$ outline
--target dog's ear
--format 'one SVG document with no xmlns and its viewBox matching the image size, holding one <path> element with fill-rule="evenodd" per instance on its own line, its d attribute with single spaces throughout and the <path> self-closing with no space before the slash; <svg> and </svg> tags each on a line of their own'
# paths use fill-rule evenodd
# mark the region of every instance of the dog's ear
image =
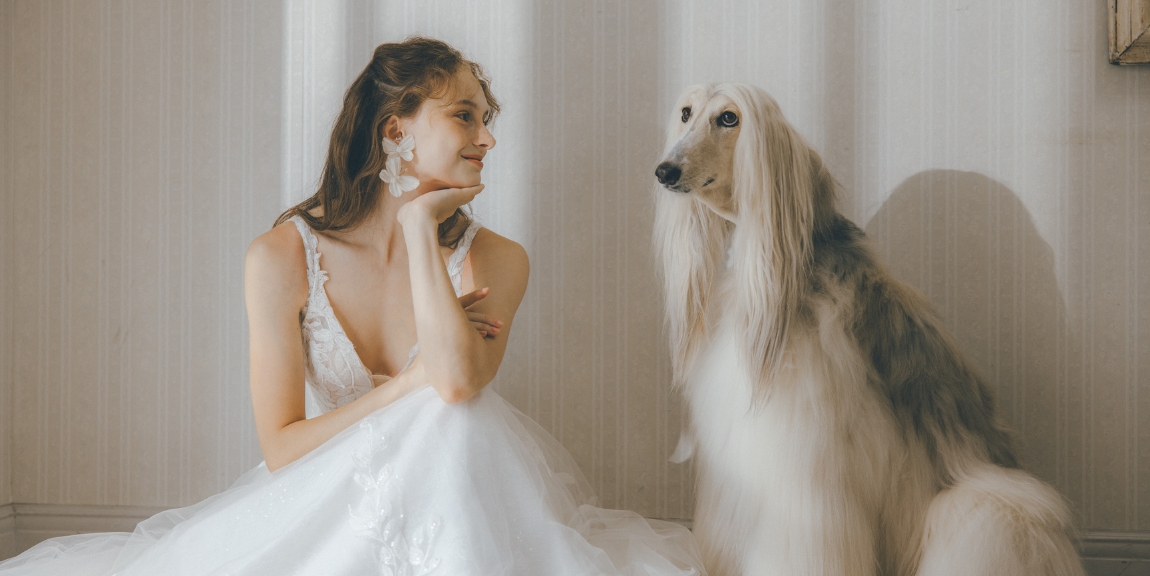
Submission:
<svg viewBox="0 0 1150 576">
<path fill-rule="evenodd" d="M 826 233 L 835 220 L 837 212 L 837 192 L 840 185 L 833 176 L 818 153 L 808 147 L 807 151 L 809 156 L 812 192 L 813 230 L 816 236 Z"/>
<path fill-rule="evenodd" d="M 660 264 L 664 289 L 666 320 L 670 338 L 674 382 L 677 386 L 682 384 L 697 351 L 707 332 L 705 318 L 706 304 L 710 297 L 715 279 L 723 262 L 723 251 L 729 235 L 730 224 L 704 205 L 692 195 L 669 192 L 660 186 L 655 186 L 656 210 L 653 240 L 656 257 Z"/>
<path fill-rule="evenodd" d="M 786 120 L 771 98 L 752 89 L 743 92 L 741 130 L 736 149 L 733 186 L 737 222 L 732 243 L 734 268 L 737 276 L 740 335 L 743 339 L 743 358 L 750 377 L 756 383 L 755 396 L 758 401 L 765 400 L 772 382 L 778 374 L 790 335 L 800 316 L 801 297 L 805 290 L 811 261 L 817 180 L 825 168 L 816 168 L 812 162 L 818 158 Z"/>
</svg>

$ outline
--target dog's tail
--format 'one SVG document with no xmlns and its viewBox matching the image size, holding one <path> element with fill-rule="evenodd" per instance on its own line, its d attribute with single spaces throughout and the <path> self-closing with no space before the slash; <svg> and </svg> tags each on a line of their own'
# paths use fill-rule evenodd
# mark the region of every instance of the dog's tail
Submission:
<svg viewBox="0 0 1150 576">
<path fill-rule="evenodd" d="M 928 509 L 922 541 L 922 559 L 917 576 L 988 575 L 1082 576 L 1084 572 L 1072 540 L 1070 512 L 1062 498 L 1054 489 L 1023 471 L 983 464 L 958 478 L 955 484 L 936 495 Z"/>
</svg>

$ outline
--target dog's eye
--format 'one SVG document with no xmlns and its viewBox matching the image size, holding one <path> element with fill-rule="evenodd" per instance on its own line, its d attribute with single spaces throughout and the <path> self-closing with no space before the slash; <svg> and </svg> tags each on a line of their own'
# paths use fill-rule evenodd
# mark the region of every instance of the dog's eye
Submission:
<svg viewBox="0 0 1150 576">
<path fill-rule="evenodd" d="M 727 127 L 734 127 L 738 125 L 738 118 L 736 114 L 730 111 L 725 111 L 718 117 L 717 121 L 720 126 Z"/>
<path fill-rule="evenodd" d="M 684 107 L 681 112 L 682 112 L 681 118 L 683 123 L 686 123 L 689 119 L 691 115 L 691 107 Z"/>
</svg>

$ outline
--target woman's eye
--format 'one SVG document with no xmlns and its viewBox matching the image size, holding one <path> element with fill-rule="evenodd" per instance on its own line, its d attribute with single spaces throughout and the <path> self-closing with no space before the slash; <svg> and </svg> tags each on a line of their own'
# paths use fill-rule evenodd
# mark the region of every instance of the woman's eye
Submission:
<svg viewBox="0 0 1150 576">
<path fill-rule="evenodd" d="M 682 113 L 681 118 L 683 123 L 686 123 L 689 119 L 691 115 L 691 107 L 683 107 L 681 113 Z"/>
<path fill-rule="evenodd" d="M 466 112 L 462 112 L 456 115 L 456 116 L 460 118 L 466 122 L 466 121 L 470 121 L 470 113 Z"/>
<path fill-rule="evenodd" d="M 717 121 L 720 126 L 727 127 L 733 127 L 738 125 L 738 118 L 736 114 L 730 111 L 726 111 L 719 116 Z"/>
</svg>

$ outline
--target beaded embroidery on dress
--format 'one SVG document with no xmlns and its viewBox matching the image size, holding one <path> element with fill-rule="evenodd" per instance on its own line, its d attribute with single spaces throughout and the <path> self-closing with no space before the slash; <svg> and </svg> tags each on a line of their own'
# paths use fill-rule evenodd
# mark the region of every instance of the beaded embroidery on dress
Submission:
<svg viewBox="0 0 1150 576">
<path fill-rule="evenodd" d="M 164 511 L 140 523 L 133 533 L 88 534 L 51 539 L 0 565 L 0 576 L 37 576 L 67 574 L 76 576 L 307 575 L 341 576 L 646 575 L 703 575 L 695 540 L 682 525 L 645 519 L 632 512 L 598 508 L 587 483 L 566 450 L 537 424 L 487 388 L 465 403 L 446 405 L 430 387 L 424 387 L 371 414 L 296 461 L 270 474 L 263 462 L 239 478 L 229 489 L 189 507 Z M 322 285 L 327 278 L 313 233 L 302 220 L 294 220 L 307 253 L 309 295 L 300 319 L 308 365 L 305 387 L 309 418 L 346 404 L 372 388 L 370 377 L 335 316 Z M 457 296 L 461 289 L 461 269 L 479 225 L 473 223 L 446 264 Z M 408 366 L 418 351 L 418 345 L 409 353 Z"/>
</svg>

